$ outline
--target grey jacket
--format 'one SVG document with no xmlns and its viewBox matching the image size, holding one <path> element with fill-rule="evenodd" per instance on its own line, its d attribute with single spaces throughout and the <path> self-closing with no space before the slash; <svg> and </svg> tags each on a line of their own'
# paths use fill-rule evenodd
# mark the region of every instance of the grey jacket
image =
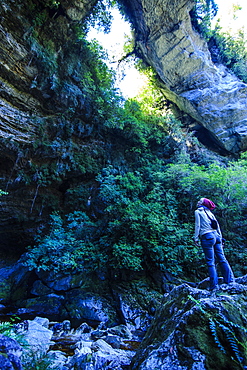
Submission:
<svg viewBox="0 0 247 370">
<path fill-rule="evenodd" d="M 201 236 L 207 233 L 216 231 L 219 235 L 222 238 L 222 234 L 220 229 L 219 224 L 217 230 L 212 229 L 210 220 L 207 216 L 207 215 L 212 219 L 216 220 L 215 216 L 214 215 L 208 208 L 204 206 L 200 206 L 195 212 L 195 232 L 194 239 L 197 243 L 198 242 Z"/>
</svg>

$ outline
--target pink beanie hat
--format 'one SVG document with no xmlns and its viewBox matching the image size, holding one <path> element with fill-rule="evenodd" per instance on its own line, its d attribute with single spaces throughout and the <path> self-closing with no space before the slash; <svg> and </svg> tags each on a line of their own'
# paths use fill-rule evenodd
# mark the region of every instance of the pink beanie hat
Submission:
<svg viewBox="0 0 247 370">
<path fill-rule="evenodd" d="M 202 204 L 202 205 L 206 206 L 209 210 L 211 210 L 215 209 L 216 205 L 210 200 L 206 198 L 204 198 Z"/>
</svg>

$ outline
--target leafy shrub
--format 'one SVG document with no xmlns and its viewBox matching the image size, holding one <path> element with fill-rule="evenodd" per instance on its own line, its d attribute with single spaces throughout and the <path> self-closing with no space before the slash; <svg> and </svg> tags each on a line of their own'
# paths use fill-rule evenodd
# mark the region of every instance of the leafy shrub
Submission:
<svg viewBox="0 0 247 370">
<path fill-rule="evenodd" d="M 100 0 L 96 2 L 96 4 L 92 10 L 87 20 L 87 27 L 91 26 L 99 30 L 103 30 L 107 34 L 110 30 L 112 19 L 112 15 L 110 11 L 111 7 L 112 7 L 117 4 L 115 0 Z"/>
<path fill-rule="evenodd" d="M 208 40 L 210 36 L 211 26 L 211 19 L 213 19 L 217 13 L 218 9 L 218 7 L 215 0 L 196 0 L 195 5 L 190 13 L 192 24 L 197 31 L 201 34 L 202 34 L 205 39 Z"/>
<path fill-rule="evenodd" d="M 66 223 L 62 220 L 61 216 L 56 213 L 52 214 L 49 233 L 44 236 L 39 235 L 36 240 L 37 244 L 35 246 L 29 247 L 28 253 L 24 256 L 24 262 L 30 269 L 45 270 L 52 270 L 56 272 L 64 270 L 71 270 L 76 269 L 80 270 L 97 268 L 104 260 L 104 258 L 91 242 L 91 236 L 94 226 L 87 216 L 81 212 L 75 212 L 70 214 L 66 218 Z"/>
<path fill-rule="evenodd" d="M 138 170 L 131 170 L 122 173 L 111 165 L 101 171 L 97 178 L 97 189 L 87 214 L 81 211 L 76 211 L 63 217 L 53 213 L 49 232 L 39 236 L 35 246 L 29 249 L 26 259 L 26 264 L 31 268 L 48 270 L 52 269 L 56 271 L 66 269 L 111 269 L 148 270 L 159 269 L 165 271 L 169 271 L 178 276 L 186 276 L 191 279 L 205 277 L 206 268 L 201 248 L 196 247 L 192 241 L 194 229 L 194 209 L 199 198 L 204 197 L 211 198 L 217 205 L 216 214 L 227 242 L 226 251 L 236 274 L 245 273 L 245 266 L 242 262 L 246 257 L 246 253 L 243 247 L 246 241 L 246 220 L 247 203 L 245 198 L 247 182 L 246 160 L 244 156 L 240 161 L 232 162 L 224 166 L 214 163 L 206 167 L 191 163 L 164 164 L 163 160 L 144 161 Z M 145 157 L 145 150 L 140 153 Z"/>
<path fill-rule="evenodd" d="M 177 199 L 177 210 L 179 217 L 182 221 L 193 222 L 193 211 L 198 200 L 202 197 L 207 197 L 213 200 L 217 206 L 215 213 L 220 223 L 223 234 L 227 241 L 226 250 L 232 265 L 236 267 L 235 272 L 237 275 L 246 273 L 246 267 L 242 262 L 246 257 L 246 249 L 243 247 L 246 243 L 246 221 L 247 204 L 245 195 L 247 190 L 247 184 L 246 161 L 244 158 L 239 161 L 231 162 L 226 166 L 221 166 L 217 164 L 212 164 L 207 167 L 194 164 L 187 165 L 185 164 L 174 164 L 166 169 L 167 186 Z"/>
<path fill-rule="evenodd" d="M 212 31 L 210 40 L 209 41 L 209 45 L 212 44 L 217 51 L 218 57 L 217 55 L 218 61 L 222 63 L 235 73 L 236 76 L 246 83 L 247 81 L 247 74 L 246 70 L 247 62 L 247 58 L 246 39 L 243 30 L 239 30 L 236 35 L 232 35 L 228 32 L 223 32 L 221 28 L 218 23 L 213 31 Z"/>
</svg>

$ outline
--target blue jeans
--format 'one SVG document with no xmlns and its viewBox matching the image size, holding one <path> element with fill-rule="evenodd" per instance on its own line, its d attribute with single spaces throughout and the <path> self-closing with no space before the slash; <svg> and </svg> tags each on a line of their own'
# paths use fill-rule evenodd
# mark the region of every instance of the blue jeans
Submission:
<svg viewBox="0 0 247 370">
<path fill-rule="evenodd" d="M 215 261 L 215 256 L 216 256 L 220 266 L 222 275 L 223 275 L 224 283 L 229 283 L 234 282 L 234 276 L 230 266 L 224 254 L 221 238 L 216 232 L 210 232 L 205 234 L 201 238 L 201 244 L 205 255 L 206 261 L 208 268 L 210 280 L 210 285 L 209 289 L 212 290 L 217 286 L 218 282 L 218 278 Z"/>
</svg>

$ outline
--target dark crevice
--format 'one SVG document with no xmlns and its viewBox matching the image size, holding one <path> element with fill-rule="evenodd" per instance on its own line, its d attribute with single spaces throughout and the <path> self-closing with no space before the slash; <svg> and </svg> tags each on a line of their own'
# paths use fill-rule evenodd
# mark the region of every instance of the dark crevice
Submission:
<svg viewBox="0 0 247 370">
<path fill-rule="evenodd" d="M 222 156 L 229 156 L 229 152 L 220 146 L 220 144 L 210 131 L 205 128 L 201 126 L 195 131 L 195 135 L 199 141 L 201 143 L 210 150 L 219 154 Z"/>
</svg>

